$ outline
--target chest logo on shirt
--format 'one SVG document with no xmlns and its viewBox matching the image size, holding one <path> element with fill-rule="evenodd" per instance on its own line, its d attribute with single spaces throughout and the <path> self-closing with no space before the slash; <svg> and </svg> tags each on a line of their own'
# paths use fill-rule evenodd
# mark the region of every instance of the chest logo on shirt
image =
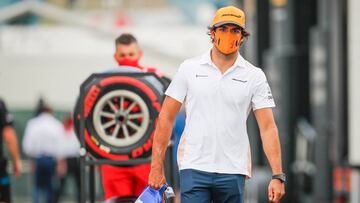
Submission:
<svg viewBox="0 0 360 203">
<path fill-rule="evenodd" d="M 201 77 L 208 77 L 208 75 L 206 75 L 196 74 L 196 78 Z"/>
<path fill-rule="evenodd" d="M 234 78 L 231 79 L 238 82 L 246 83 L 248 81 L 246 80 L 242 80 Z"/>
</svg>

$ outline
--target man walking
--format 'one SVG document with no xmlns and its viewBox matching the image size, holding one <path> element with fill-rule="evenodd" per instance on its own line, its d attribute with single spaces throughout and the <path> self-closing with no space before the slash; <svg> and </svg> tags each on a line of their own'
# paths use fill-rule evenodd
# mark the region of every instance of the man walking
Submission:
<svg viewBox="0 0 360 203">
<path fill-rule="evenodd" d="M 218 9 L 208 30 L 213 43 L 212 49 L 200 56 L 186 60 L 181 64 L 178 72 L 165 93 L 166 97 L 159 116 L 154 138 L 152 156 L 151 171 L 149 177 L 149 185 L 155 189 L 160 188 L 165 181 L 163 161 L 171 133 L 174 120 L 182 104 L 186 107 L 186 120 L 185 129 L 178 148 L 178 161 L 180 172 L 181 203 L 220 202 L 234 203 L 243 202 L 245 177 L 251 178 L 251 159 L 250 148 L 246 126 L 246 121 L 251 109 L 253 110 L 259 126 L 264 150 L 271 166 L 273 177 L 268 188 L 269 202 L 279 202 L 285 192 L 284 186 L 285 176 L 282 170 L 281 151 L 278 133 L 271 108 L 275 106 L 271 91 L 263 71 L 246 61 L 238 52 L 242 43 L 250 35 L 245 29 L 245 15 L 243 11 L 233 6 Z"/>
<path fill-rule="evenodd" d="M 25 129 L 23 141 L 23 149 L 25 154 L 31 158 L 30 161 L 31 166 L 34 173 L 34 185 L 33 202 L 36 203 L 41 202 L 42 197 L 46 197 L 46 203 L 52 203 L 55 201 L 55 181 L 56 175 L 62 176 L 65 172 L 64 162 L 63 160 L 64 148 L 62 145 L 62 138 L 64 131 L 62 123 L 56 119 L 51 108 L 45 104 L 42 100 L 40 100 L 36 115 L 37 116 L 28 121 Z"/>
</svg>

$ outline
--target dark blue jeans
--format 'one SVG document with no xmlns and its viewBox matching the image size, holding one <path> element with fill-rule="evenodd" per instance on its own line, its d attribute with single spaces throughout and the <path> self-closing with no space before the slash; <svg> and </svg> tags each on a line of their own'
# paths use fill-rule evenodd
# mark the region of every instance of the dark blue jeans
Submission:
<svg viewBox="0 0 360 203">
<path fill-rule="evenodd" d="M 226 174 L 212 173 L 191 169 L 185 169 L 180 171 L 180 183 L 181 199 L 181 203 L 243 203 L 244 201 L 244 196 L 245 176 L 238 174 Z"/>
<path fill-rule="evenodd" d="M 54 185 L 55 173 L 56 161 L 54 158 L 50 157 L 41 157 L 35 159 L 35 178 L 34 176 L 35 182 L 34 192 L 33 195 L 34 203 L 38 203 L 41 202 L 42 196 L 46 196 L 45 201 L 47 203 L 53 203 L 55 199 L 54 198 Z"/>
</svg>

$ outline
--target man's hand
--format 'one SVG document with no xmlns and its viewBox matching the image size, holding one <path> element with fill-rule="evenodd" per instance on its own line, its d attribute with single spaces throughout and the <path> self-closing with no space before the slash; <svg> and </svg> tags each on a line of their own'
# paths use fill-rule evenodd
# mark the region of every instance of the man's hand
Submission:
<svg viewBox="0 0 360 203">
<path fill-rule="evenodd" d="M 19 159 L 13 162 L 13 172 L 15 176 L 15 177 L 19 177 L 21 175 L 22 171 L 22 163 L 20 159 Z"/>
<path fill-rule="evenodd" d="M 268 188 L 268 192 L 269 200 L 271 203 L 276 203 L 280 202 L 280 199 L 284 196 L 285 192 L 285 188 L 284 183 L 277 179 L 273 179 L 270 183 Z"/>
<path fill-rule="evenodd" d="M 67 164 L 65 159 L 61 159 L 57 161 L 56 170 L 57 175 L 60 177 L 65 177 L 65 176 L 67 172 Z"/>
<path fill-rule="evenodd" d="M 168 96 L 166 96 L 161 109 L 158 119 L 157 124 L 154 135 L 152 154 L 151 165 L 151 170 L 149 175 L 149 179 L 148 183 L 151 188 L 156 189 L 160 189 L 166 181 L 164 173 L 164 169 L 163 164 L 166 151 L 171 135 L 173 126 L 177 113 L 180 109 L 182 104 L 178 101 Z"/>
<path fill-rule="evenodd" d="M 282 173 L 282 169 L 281 152 L 280 142 L 277 128 L 276 126 L 271 108 L 263 108 L 255 111 L 255 116 L 257 120 L 260 131 L 262 141 L 264 150 L 270 164 L 272 170 L 272 174 L 278 174 Z M 285 193 L 284 183 L 277 179 L 273 179 L 270 183 L 268 189 L 268 193 L 269 201 L 273 203 L 278 203 Z"/>
<path fill-rule="evenodd" d="M 166 181 L 166 179 L 164 174 L 164 170 L 161 168 L 154 168 L 152 167 L 150 172 L 149 175 L 149 179 L 148 183 L 150 187 L 157 190 L 161 188 Z"/>
</svg>

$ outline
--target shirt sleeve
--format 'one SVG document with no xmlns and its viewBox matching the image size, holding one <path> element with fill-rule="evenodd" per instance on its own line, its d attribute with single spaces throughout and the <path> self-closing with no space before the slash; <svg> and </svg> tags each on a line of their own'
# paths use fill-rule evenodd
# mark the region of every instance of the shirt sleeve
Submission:
<svg viewBox="0 0 360 203">
<path fill-rule="evenodd" d="M 253 93 L 251 101 L 252 107 L 252 108 L 254 111 L 258 109 L 266 108 L 270 108 L 275 107 L 275 104 L 270 87 L 268 83 L 265 75 L 263 71 L 261 70 L 260 74 L 256 77 L 256 81 L 253 89 Z"/>
<path fill-rule="evenodd" d="M 184 72 L 183 65 L 180 65 L 179 69 L 175 76 L 171 82 L 165 93 L 165 95 L 166 95 L 182 103 L 184 102 L 187 92 L 188 86 L 185 73 Z"/>
</svg>

